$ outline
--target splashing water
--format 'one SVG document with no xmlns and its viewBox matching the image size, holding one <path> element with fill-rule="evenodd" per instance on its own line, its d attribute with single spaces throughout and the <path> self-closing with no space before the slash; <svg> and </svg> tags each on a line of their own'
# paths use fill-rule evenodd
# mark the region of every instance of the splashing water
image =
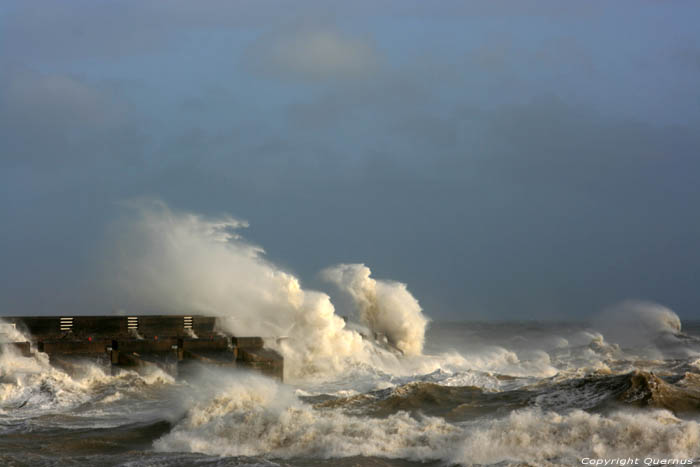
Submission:
<svg viewBox="0 0 700 467">
<path fill-rule="evenodd" d="M 114 297 L 115 305 L 137 312 L 146 310 L 164 313 L 192 312 L 217 316 L 223 330 L 239 335 L 258 335 L 266 337 L 287 337 L 283 341 L 269 340 L 267 344 L 283 352 L 287 377 L 342 371 L 349 362 L 373 363 L 380 352 L 356 331 L 348 329 L 325 293 L 303 289 L 297 278 L 266 260 L 262 249 L 245 241 L 237 232 L 248 224 L 232 218 L 208 219 L 192 214 L 174 212 L 161 202 L 139 202 L 129 206 L 132 215 L 121 222 L 109 242 L 109 260 L 105 262 L 106 293 Z M 341 265 L 327 270 L 330 278 L 334 271 L 342 271 L 339 285 L 352 292 L 363 319 L 373 331 L 383 333 L 396 348 L 407 354 L 420 355 L 427 321 L 416 301 L 403 284 L 372 280 L 369 268 L 363 265 Z"/>
<path fill-rule="evenodd" d="M 490 465 L 571 465 L 586 456 L 650 456 L 698 459 L 700 392 L 698 326 L 687 322 L 688 334 L 682 334 L 679 317 L 662 305 L 627 301 L 600 316 L 593 326 L 546 323 L 435 323 L 431 325 L 405 284 L 373 278 L 371 269 L 363 264 L 341 264 L 324 269 L 321 276 L 348 296 L 365 331 L 385 337 L 389 345 L 379 345 L 339 317 L 328 294 L 303 288 L 298 278 L 267 260 L 262 249 L 245 241 L 238 232 L 248 224 L 229 217 L 213 219 L 172 211 L 160 202 L 132 203 L 125 218 L 112 228 L 102 269 L 103 289 L 115 308 L 134 313 L 198 313 L 216 316 L 223 330 L 237 335 L 261 335 L 285 356 L 286 385 L 239 369 L 203 366 L 176 380 L 163 373 L 145 374 L 127 371 L 114 375 L 93 361 L 74 361 L 75 375 L 51 366 L 45 354 L 20 355 L 10 349 L 0 354 L 0 463 L 15 463 L 31 455 L 44 429 L 51 452 L 102 456 L 104 447 L 124 443 L 119 455 L 120 465 L 211 463 L 251 464 L 246 456 L 261 456 L 259 465 L 278 465 L 277 458 L 289 465 L 360 463 L 379 456 L 383 465 L 406 466 L 408 461 Z M 84 427 L 89 442 L 75 439 L 75 429 Z M 655 360 L 644 358 L 650 345 L 660 353 Z M 12 341 L 28 340 L 25 336 L 12 334 Z M 683 358 L 663 359 L 672 351 Z"/>
<path fill-rule="evenodd" d="M 326 280 L 335 284 L 342 290 L 350 295 L 359 311 L 360 319 L 371 331 L 385 335 L 391 344 L 407 355 L 420 355 L 423 349 L 425 330 L 429 320 L 424 316 L 418 302 L 408 291 L 405 284 L 387 281 L 378 281 L 370 277 L 371 273 L 370 269 L 363 264 L 341 264 L 324 270 L 321 274 Z"/>
</svg>

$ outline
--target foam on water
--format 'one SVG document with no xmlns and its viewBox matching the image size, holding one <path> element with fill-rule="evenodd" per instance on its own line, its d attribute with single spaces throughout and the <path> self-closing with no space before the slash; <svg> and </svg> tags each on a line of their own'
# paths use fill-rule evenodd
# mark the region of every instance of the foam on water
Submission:
<svg viewBox="0 0 700 467">
<path fill-rule="evenodd" d="M 272 459 L 321 459 L 362 456 L 419 461 L 435 461 L 465 465 L 572 465 L 584 457 L 637 456 L 696 458 L 700 455 L 700 427 L 694 419 L 684 419 L 665 409 L 635 409 L 641 400 L 628 389 L 631 380 L 645 382 L 656 408 L 665 405 L 671 396 L 695 395 L 699 377 L 691 372 L 674 386 L 648 373 L 624 377 L 598 372 L 599 377 L 578 381 L 571 379 L 580 376 L 566 368 L 576 361 L 616 361 L 627 356 L 626 352 L 596 332 L 578 331 L 561 339 L 553 338 L 547 351 L 523 345 L 511 350 L 504 345 L 480 346 L 471 352 L 445 352 L 433 355 L 407 355 L 372 346 L 373 357 L 370 361 L 346 360 L 343 373 L 311 373 L 308 378 L 287 386 L 256 374 L 203 367 L 185 382 L 176 385 L 159 375 L 108 375 L 98 366 L 85 361 L 78 375 L 68 375 L 48 365 L 45 355 L 26 357 L 8 353 L 2 354 L 2 416 L 25 417 L 48 412 L 66 412 L 80 405 L 84 420 L 56 421 L 58 425 L 106 427 L 124 423 L 123 410 L 142 399 L 158 399 L 140 418 L 166 417 L 174 426 L 152 445 L 162 455 L 204 454 L 210 456 L 251 456 Z M 619 401 L 630 408 L 598 411 L 599 405 Z M 155 385 L 174 386 L 176 392 L 147 393 Z M 675 404 L 686 408 L 694 399 Z M 532 341 L 525 332 L 522 341 Z M 690 358 L 687 367 L 694 368 Z"/>
<path fill-rule="evenodd" d="M 476 464 L 492 464 L 505 461 L 518 461 L 539 464 L 550 462 L 563 465 L 574 465 L 584 457 L 604 458 L 609 457 L 645 457 L 649 456 L 692 459 L 700 456 L 700 426 L 697 422 L 680 420 L 668 411 L 658 410 L 647 412 L 618 411 L 606 416 L 577 410 L 564 414 L 533 409 L 515 411 L 507 417 L 483 424 L 473 424 L 465 428 L 468 434 L 450 460 L 467 465 Z"/>
<path fill-rule="evenodd" d="M 244 379 L 234 378 L 227 382 L 225 389 L 212 398 L 197 403 L 189 409 L 184 419 L 177 424 L 171 432 L 155 443 L 156 450 L 195 452 L 229 456 L 251 456 L 263 454 L 272 457 L 342 457 L 358 455 L 369 456 L 402 457 L 410 459 L 427 459 L 450 448 L 461 430 L 441 419 L 427 417 L 417 421 L 404 412 L 382 419 L 349 416 L 337 411 L 320 411 L 299 400 L 290 389 L 263 378 L 250 376 Z"/>
<path fill-rule="evenodd" d="M 495 419 L 481 418 L 467 423 L 450 423 L 441 417 L 421 416 L 401 411 L 382 417 L 351 415 L 342 410 L 320 409 L 299 400 L 291 389 L 262 378 L 250 376 L 244 379 L 234 378 L 224 383 L 226 388 L 212 397 L 196 402 L 173 430 L 154 443 L 158 451 L 195 452 L 226 456 L 251 456 L 264 455 L 273 458 L 326 458 L 356 456 L 376 456 L 417 460 L 442 460 L 466 465 L 505 462 L 553 463 L 567 465 L 583 457 L 637 456 L 641 453 L 650 456 L 688 458 L 700 457 L 700 425 L 694 421 L 682 420 L 665 410 L 635 412 L 623 410 L 604 415 L 577 410 L 561 413 L 535 408 L 517 410 L 504 417 Z"/>
<path fill-rule="evenodd" d="M 158 368 L 151 368 L 143 372 L 124 371 L 114 376 L 105 371 L 109 368 L 88 359 L 72 360 L 70 374 L 50 364 L 48 355 L 40 352 L 33 351 L 30 356 L 24 356 L 11 347 L 6 347 L 0 354 L 0 413 L 25 418 L 29 413 L 37 414 L 65 410 L 93 401 L 98 401 L 105 396 L 105 389 L 110 394 L 119 394 L 119 390 L 126 392 L 138 392 L 151 385 L 172 384 L 174 380 L 173 376 Z M 18 332 L 13 338 L 14 341 L 29 341 L 28 337 Z M 116 402 L 120 397 L 108 397 L 102 403 Z M 18 407 L 23 410 L 17 412 Z"/>
</svg>

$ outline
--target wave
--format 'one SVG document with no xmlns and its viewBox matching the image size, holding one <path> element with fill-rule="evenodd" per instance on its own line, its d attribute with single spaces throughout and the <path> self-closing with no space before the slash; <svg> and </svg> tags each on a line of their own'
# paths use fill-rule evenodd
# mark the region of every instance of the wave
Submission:
<svg viewBox="0 0 700 467">
<path fill-rule="evenodd" d="M 681 377 L 670 377 L 665 380 L 650 372 L 636 370 L 630 373 L 621 375 L 591 375 L 584 378 L 567 380 L 541 389 L 531 402 L 538 406 L 551 409 L 562 409 L 572 407 L 589 410 L 605 408 L 621 404 L 628 406 L 662 408 L 678 413 L 700 411 L 700 375 L 688 373 Z M 545 386 L 544 382 L 539 386 Z"/>
<path fill-rule="evenodd" d="M 238 232 L 248 223 L 228 217 L 208 219 L 194 214 L 174 212 L 161 202 L 133 202 L 105 244 L 105 258 L 101 271 L 103 295 L 112 299 L 111 307 L 137 313 L 146 310 L 164 313 L 183 312 L 216 315 L 221 329 L 236 335 L 256 335 L 267 337 L 266 344 L 281 352 L 285 358 L 285 379 L 295 380 L 342 373 L 349 363 L 361 362 L 381 367 L 387 357 L 377 349 L 374 336 L 363 336 L 335 313 L 335 308 L 327 294 L 302 288 L 298 278 L 265 258 L 263 249 L 244 240 Z M 355 273 L 363 300 L 359 314 L 365 317 L 372 332 L 384 335 L 392 345 L 394 353 L 417 355 L 421 353 L 427 321 L 415 299 L 403 284 L 370 278 L 371 271 L 365 265 L 342 265 Z"/>
<path fill-rule="evenodd" d="M 464 404 L 476 399 L 481 406 L 490 396 L 477 388 L 451 388 L 428 383 L 412 384 L 380 394 L 362 395 L 345 399 L 343 408 L 338 406 L 339 399 L 314 403 L 297 398 L 290 388 L 250 375 L 242 380 L 235 378 L 225 382 L 226 389 L 193 405 L 171 431 L 154 443 L 155 450 L 165 452 L 193 452 L 224 456 L 265 456 L 269 458 L 335 458 L 355 456 L 374 456 L 422 461 L 439 460 L 466 465 L 511 462 L 547 463 L 568 465 L 585 456 L 607 456 L 646 455 L 693 458 L 700 455 L 700 424 L 680 419 L 667 410 L 657 409 L 642 412 L 625 410 L 596 414 L 576 409 L 561 413 L 527 405 L 527 398 L 511 401 L 511 411 L 503 416 L 497 409 L 506 405 L 503 394 L 493 393 L 493 416 L 472 418 L 466 421 L 452 421 L 449 415 L 457 399 Z"/>
<path fill-rule="evenodd" d="M 373 346 L 374 359 L 368 363 L 353 360 L 339 377 L 324 374 L 314 393 L 303 390 L 302 385 L 288 386 L 249 372 L 198 366 L 179 383 L 154 374 L 150 376 L 124 372 L 114 376 L 93 361 L 74 360 L 72 373 L 52 367 L 43 353 L 26 357 L 4 353 L 0 357 L 0 416 L 17 421 L 26 430 L 34 430 L 33 419 L 39 416 L 37 424 L 84 429 L 100 429 L 131 433 L 124 445 L 145 449 L 150 442 L 159 455 L 249 456 L 270 459 L 297 459 L 304 466 L 307 459 L 354 458 L 385 458 L 470 465 L 489 464 L 571 465 L 583 457 L 625 456 L 700 457 L 700 425 L 691 419 L 700 411 L 700 376 L 695 359 L 654 363 L 660 372 L 594 370 L 582 377 L 564 370 L 549 374 L 561 357 L 556 352 L 568 352 L 571 362 L 582 356 L 613 362 L 626 355 L 620 347 L 606 342 L 600 334 L 588 333 L 576 347 L 558 345 L 548 353 L 530 349 L 516 352 L 495 345 L 462 355 L 455 352 L 438 355 L 403 355 Z"/>
<path fill-rule="evenodd" d="M 618 411 L 606 415 L 589 413 L 578 409 L 565 414 L 534 408 L 515 411 L 506 417 L 483 424 L 471 424 L 464 427 L 468 434 L 449 460 L 465 465 L 484 464 L 488 465 L 503 462 L 523 462 L 538 465 L 577 465 L 583 457 L 595 458 L 618 457 L 648 457 L 694 459 L 700 456 L 700 423 L 679 419 L 668 411 L 659 409 L 646 412 Z"/>
<path fill-rule="evenodd" d="M 668 308 L 656 303 L 632 300 L 627 300 L 609 308 L 595 317 L 593 325 L 604 334 L 607 341 L 615 343 L 625 348 L 646 351 L 646 355 L 655 358 L 673 358 L 700 355 L 700 341 L 681 332 L 682 324 L 678 315 Z"/>
<path fill-rule="evenodd" d="M 50 360 L 48 355 L 34 350 L 29 356 L 25 356 L 9 347 L 4 347 L 0 355 L 0 414 L 21 418 L 33 413 L 39 414 L 59 410 L 65 410 L 89 403 L 112 403 L 120 399 L 124 393 L 133 394 L 141 392 L 147 387 L 173 383 L 174 379 L 171 375 L 156 367 L 137 373 L 133 371 L 122 371 L 112 376 L 108 360 L 102 363 L 93 358 L 66 358 L 63 365 L 67 372 L 57 366 L 59 362 Z M 20 334 L 14 338 L 19 341 L 29 341 L 26 336 Z"/>
<path fill-rule="evenodd" d="M 320 409 L 338 409 L 350 414 L 361 414 L 379 418 L 387 417 L 400 412 L 408 412 L 415 416 L 426 415 L 441 417 L 448 421 L 462 421 L 477 417 L 521 408 L 527 405 L 531 397 L 528 391 L 518 390 L 499 392 L 487 391 L 479 387 L 471 386 L 448 386 L 427 382 L 413 382 L 398 387 L 346 397 L 331 398 L 317 403 L 313 406 Z M 310 403 L 315 398 L 309 398 Z"/>
<path fill-rule="evenodd" d="M 435 458 L 436 454 L 451 448 L 458 440 L 462 430 L 438 418 L 415 419 L 405 412 L 394 414 L 382 420 L 369 417 L 355 417 L 333 410 L 319 410 L 297 398 L 289 388 L 249 374 L 246 378 L 233 378 L 227 382 L 226 389 L 215 396 L 197 403 L 188 410 L 185 418 L 176 425 L 171 432 L 155 442 L 154 446 L 157 451 L 197 452 L 227 456 L 252 456 L 264 454 L 272 458 L 305 457 L 323 458 L 357 456 L 401 457 L 411 459 Z"/>
<path fill-rule="evenodd" d="M 385 417 L 400 411 L 442 417 L 450 421 L 465 421 L 481 416 L 507 412 L 524 407 L 537 407 L 549 410 L 567 410 L 573 408 L 588 410 L 603 410 L 623 406 L 667 409 L 676 413 L 700 412 L 700 374 L 687 373 L 681 377 L 673 377 L 670 382 L 648 372 L 635 371 L 624 375 L 596 375 L 559 381 L 548 379 L 509 390 L 471 386 L 448 386 L 434 382 L 416 381 L 390 388 L 345 396 L 332 396 L 308 397 L 303 399 L 322 409 L 338 409 L 350 414 L 361 414 L 376 417 Z"/>
<path fill-rule="evenodd" d="M 419 303 L 408 291 L 405 284 L 387 281 L 378 281 L 370 277 L 371 273 L 370 269 L 363 264 L 341 264 L 322 271 L 322 276 L 327 280 L 335 284 L 342 290 L 350 295 L 359 311 L 360 319 L 373 333 L 377 333 L 386 337 L 389 344 L 408 355 L 420 355 L 423 349 L 426 327 L 429 321 L 423 314 Z"/>
</svg>

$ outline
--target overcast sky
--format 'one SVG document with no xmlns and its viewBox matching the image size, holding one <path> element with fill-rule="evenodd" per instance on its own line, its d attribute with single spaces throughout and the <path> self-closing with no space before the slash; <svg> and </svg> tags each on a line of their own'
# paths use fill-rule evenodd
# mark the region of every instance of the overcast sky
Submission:
<svg viewBox="0 0 700 467">
<path fill-rule="evenodd" d="M 101 260 L 99 246 L 119 215 L 122 201 L 140 197 L 160 198 L 172 208 L 212 216 L 228 214 L 251 223 L 244 236 L 265 249 L 268 259 L 297 274 L 307 288 L 324 288 L 317 271 L 339 262 L 365 262 L 377 277 L 405 282 L 429 315 L 436 319 L 529 318 L 579 318 L 623 299 L 650 299 L 672 308 L 683 318 L 700 318 L 700 3 L 694 1 L 375 1 L 49 1 L 5 0 L 0 8 L 0 315 L 77 311 L 101 313 L 99 301 L 89 300 L 91 265 Z"/>
</svg>

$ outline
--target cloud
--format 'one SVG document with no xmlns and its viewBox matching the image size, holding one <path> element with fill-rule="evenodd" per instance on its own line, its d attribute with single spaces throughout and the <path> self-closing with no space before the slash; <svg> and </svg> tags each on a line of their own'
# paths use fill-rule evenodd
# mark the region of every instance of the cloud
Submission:
<svg viewBox="0 0 700 467">
<path fill-rule="evenodd" d="M 372 42 L 364 38 L 353 37 L 331 28 L 304 28 L 289 32 L 263 37 L 254 43 L 248 51 L 245 62 L 252 70 L 275 76 L 290 77 L 305 79 L 348 79 L 365 77 L 376 72 L 380 65 L 380 57 Z"/>
<path fill-rule="evenodd" d="M 31 71 L 14 69 L 2 77 L 1 99 L 6 110 L 13 113 L 16 118 L 31 118 L 35 124 L 39 118 L 54 125 L 88 124 L 92 126 L 106 126 L 115 121 L 117 117 L 114 107 L 107 97 L 97 89 L 67 75 L 53 74 L 44 74 Z"/>
<path fill-rule="evenodd" d="M 89 158 L 110 151 L 114 143 L 119 142 L 122 148 L 134 149 L 134 144 L 140 145 L 141 133 L 127 120 L 125 107 L 117 98 L 107 91 L 69 75 L 53 73 L 41 73 L 25 68 L 11 67 L 0 74 L 0 166 L 35 165 L 53 167 L 56 163 Z"/>
<path fill-rule="evenodd" d="M 166 3 L 153 1 L 127 0 L 118 4 L 81 0 L 59 3 L 45 0 L 40 0 L 29 5 L 25 2 L 10 0 L 0 19 L 0 54 L 20 60 L 33 59 L 52 61 L 90 57 L 118 58 L 131 55 L 138 55 L 164 49 L 183 38 L 183 32 L 198 28 L 215 27 L 249 27 L 253 24 L 268 24 L 274 22 L 279 5 L 277 0 L 266 2 L 263 8 L 248 0 L 232 2 L 224 0 L 213 0 L 205 2 L 192 2 L 185 0 L 174 0 Z"/>
<path fill-rule="evenodd" d="M 174 0 L 167 2 L 147 0 L 126 0 L 118 4 L 80 0 L 58 3 L 48 0 L 39 0 L 30 4 L 16 0 L 8 0 L 0 16 L 0 56 L 12 57 L 18 60 L 35 59 L 53 62 L 90 57 L 121 58 L 127 56 L 148 54 L 187 42 L 189 32 L 205 30 L 209 28 L 237 28 L 248 30 L 252 27 L 278 28 L 292 20 L 327 17 L 338 13 L 341 8 L 344 16 L 375 14 L 376 7 L 335 4 L 317 0 L 307 0 L 297 3 L 291 12 L 287 3 L 280 0 L 261 2 L 253 0 L 192 2 L 187 0 Z"/>
<path fill-rule="evenodd" d="M 678 64 L 687 68 L 692 71 L 699 70 L 700 68 L 700 47 L 689 45 L 683 45 L 673 52 L 672 53 L 672 57 Z"/>
<path fill-rule="evenodd" d="M 272 2 L 209 2 L 129 0 L 122 4 L 74 0 L 64 3 L 11 1 L 0 18 L 0 210 L 9 221 L 0 232 L 2 305 L 43 300 L 55 312 L 50 295 L 68 289 L 73 304 L 85 297 L 55 282 L 72 279 L 86 243 L 111 215 L 111 201 L 143 194 L 159 196 L 176 208 L 205 213 L 231 212 L 251 219 L 253 238 L 269 247 L 271 256 L 308 277 L 329 263 L 370 261 L 377 273 L 411 283 L 427 311 L 481 308 L 515 315 L 520 308 L 581 312 L 624 296 L 649 296 L 683 311 L 696 309 L 700 299 L 692 283 L 700 263 L 699 224 L 692 214 L 700 199 L 694 175 L 700 170 L 697 101 L 697 43 L 674 56 L 678 35 L 654 39 L 654 49 L 638 48 L 646 39 L 648 13 L 629 18 L 638 27 L 620 39 L 618 26 L 601 15 L 583 17 L 590 4 L 555 9 L 547 0 L 530 16 L 531 5 L 449 2 L 437 8 L 421 1 L 328 4 L 304 1 L 292 10 Z M 642 54 L 650 59 L 644 74 L 633 63 Z M 121 162 L 134 153 L 143 163 Z M 23 69 L 2 66 L 8 62 L 25 64 Z M 537 20 L 551 13 L 562 21 Z"/>
</svg>

